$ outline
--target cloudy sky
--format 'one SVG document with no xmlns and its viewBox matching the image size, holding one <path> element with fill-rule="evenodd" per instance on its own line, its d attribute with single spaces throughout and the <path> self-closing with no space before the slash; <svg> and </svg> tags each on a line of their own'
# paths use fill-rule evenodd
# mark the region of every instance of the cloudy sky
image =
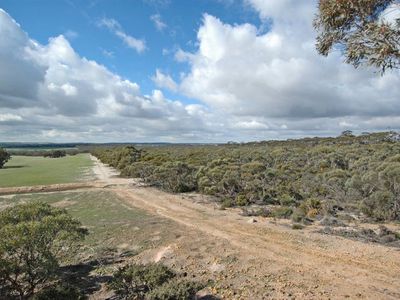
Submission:
<svg viewBox="0 0 400 300">
<path fill-rule="evenodd" d="M 400 70 L 388 72 L 382 76 L 372 69 L 356 69 L 343 63 L 339 53 L 334 53 L 327 58 L 316 54 L 312 21 L 316 11 L 316 3 L 312 0 L 108 0 L 39 0 L 35 1 L 15 0 L 0 0 L 0 141 L 49 142 L 157 142 L 210 142 L 243 141 L 336 135 L 347 129 L 357 131 L 400 130 Z"/>
</svg>

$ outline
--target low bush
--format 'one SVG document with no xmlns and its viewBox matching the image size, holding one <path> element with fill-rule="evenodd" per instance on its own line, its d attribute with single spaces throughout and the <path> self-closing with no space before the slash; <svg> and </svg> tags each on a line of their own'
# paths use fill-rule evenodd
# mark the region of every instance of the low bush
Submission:
<svg viewBox="0 0 400 300">
<path fill-rule="evenodd" d="M 304 228 L 304 225 L 298 223 L 294 223 L 293 225 L 292 223 L 292 229 L 295 230 L 300 230 Z"/>
<path fill-rule="evenodd" d="M 150 264 L 146 265 L 128 265 L 119 269 L 113 276 L 113 280 L 108 284 L 108 288 L 115 291 L 116 295 L 123 299 L 144 299 L 145 295 L 156 288 L 167 282 L 176 276 L 174 272 L 167 267 L 161 264 Z"/>
<path fill-rule="evenodd" d="M 82 240 L 88 231 L 81 227 L 81 223 L 70 216 L 65 210 L 52 207 L 46 203 L 38 202 L 33 202 L 8 208 L 0 212 L 0 294 L 7 299 L 15 297 L 23 299 L 32 297 L 35 292 L 56 278 L 60 262 L 71 256 L 78 247 L 78 242 Z"/>
<path fill-rule="evenodd" d="M 288 218 L 293 214 L 293 210 L 291 207 L 287 207 L 283 206 L 284 207 L 278 207 L 273 210 L 272 209 L 271 215 L 272 217 L 277 218 L 283 218 L 287 219 Z"/>
<path fill-rule="evenodd" d="M 195 298 L 197 292 L 205 287 L 205 285 L 200 283 L 186 280 L 177 279 L 173 279 L 150 292 L 146 297 L 146 299 L 151 300 L 190 300 Z"/>
<path fill-rule="evenodd" d="M 78 289 L 79 288 L 63 283 L 59 283 L 61 284 L 54 285 L 46 288 L 41 291 L 34 296 L 32 300 L 83 300 L 88 298 Z"/>
<path fill-rule="evenodd" d="M 112 279 L 108 286 L 109 289 L 114 291 L 119 299 L 140 299 L 163 300 L 186 300 L 193 299 L 198 291 L 204 288 L 206 285 L 199 283 L 190 281 L 183 279 L 166 266 L 158 263 L 152 263 L 147 265 L 128 265 L 120 269 L 114 274 Z"/>
<path fill-rule="evenodd" d="M 249 217 L 254 216 L 268 217 L 271 216 L 271 211 L 270 209 L 266 207 L 253 208 L 244 207 L 242 210 L 241 215 Z"/>
<path fill-rule="evenodd" d="M 54 158 L 58 158 L 65 157 L 67 154 L 65 150 L 51 150 L 53 151 L 44 152 L 43 156 L 45 157 Z"/>
<path fill-rule="evenodd" d="M 400 233 L 391 230 L 384 226 L 380 226 L 377 231 L 370 229 L 365 228 L 357 229 L 352 228 L 336 229 L 330 227 L 326 227 L 319 232 L 321 233 L 340 236 L 360 241 L 367 242 L 377 243 L 400 248 Z"/>
</svg>

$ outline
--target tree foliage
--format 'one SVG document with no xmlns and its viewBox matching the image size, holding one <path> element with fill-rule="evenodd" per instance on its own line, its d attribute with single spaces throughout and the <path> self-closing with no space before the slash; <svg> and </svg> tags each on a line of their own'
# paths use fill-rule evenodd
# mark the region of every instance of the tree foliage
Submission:
<svg viewBox="0 0 400 300">
<path fill-rule="evenodd" d="M 67 214 L 65 210 L 54 208 L 42 202 L 35 202 L 16 206 L 3 210 L 0 214 L 0 293 L 4 297 L 10 297 L 17 296 L 22 299 L 31 297 L 35 292 L 37 288 L 42 286 L 55 277 L 60 261 L 72 253 L 75 245 L 80 240 L 85 236 L 86 230 L 82 228 L 80 223 Z"/>
<path fill-rule="evenodd" d="M 44 152 L 43 156 L 45 157 L 54 158 L 58 158 L 65 157 L 67 154 L 68 153 L 64 150 L 51 150 L 53 151 L 48 151 Z"/>
<path fill-rule="evenodd" d="M 317 49 L 321 54 L 326 56 L 334 49 L 338 49 L 343 52 L 346 62 L 351 64 L 357 67 L 363 64 L 374 66 L 383 72 L 387 69 L 400 68 L 400 19 L 395 22 L 385 21 L 383 13 L 389 10 L 400 10 L 400 3 L 396 0 L 319 0 L 319 11 L 314 23 L 314 27 L 318 30 L 317 45 Z"/>
<path fill-rule="evenodd" d="M 8 160 L 9 160 L 11 156 L 10 155 L 5 149 L 1 148 L 0 149 L 0 169 L 3 168 L 3 167 Z"/>
</svg>

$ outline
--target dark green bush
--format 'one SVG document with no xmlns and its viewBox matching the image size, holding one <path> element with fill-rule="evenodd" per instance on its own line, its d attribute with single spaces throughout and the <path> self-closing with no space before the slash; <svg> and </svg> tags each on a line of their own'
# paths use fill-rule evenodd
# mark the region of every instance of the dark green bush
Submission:
<svg viewBox="0 0 400 300">
<path fill-rule="evenodd" d="M 46 203 L 38 202 L 32 202 L 8 208 L 0 212 L 0 294 L 5 294 L 9 299 L 17 296 L 22 299 L 31 297 L 35 291 L 55 278 L 61 261 L 74 253 L 77 248 L 77 244 L 87 234 L 87 230 L 81 227 L 80 222 L 71 217 L 65 210 L 52 207 Z"/>
<path fill-rule="evenodd" d="M 44 289 L 38 293 L 33 297 L 33 300 L 83 300 L 88 298 L 76 287 L 66 284 L 56 284 L 58 285 L 51 286 Z"/>
<path fill-rule="evenodd" d="M 200 283 L 184 280 L 178 279 L 174 279 L 170 281 L 151 291 L 146 297 L 146 299 L 151 300 L 188 300 L 195 299 L 196 293 L 205 287 L 205 285 Z"/>
<path fill-rule="evenodd" d="M 286 219 L 290 217 L 293 213 L 293 209 L 290 207 L 278 207 L 274 209 L 273 209 L 271 213 L 271 216 L 275 218 L 284 218 Z"/>
<path fill-rule="evenodd" d="M 306 217 L 306 212 L 302 209 L 298 207 L 299 208 L 294 209 L 292 215 L 291 214 L 291 219 L 295 222 L 302 222 Z"/>
<path fill-rule="evenodd" d="M 187 164 L 177 161 L 179 162 L 168 162 L 155 169 L 153 174 L 151 176 L 151 181 L 157 186 L 167 191 L 179 193 L 182 192 L 188 192 L 196 190 L 197 184 L 195 177 L 195 169 Z"/>
<path fill-rule="evenodd" d="M 65 157 L 67 154 L 65 150 L 53 150 L 51 151 L 45 152 L 43 156 L 45 157 L 54 158 L 58 158 Z"/>
<path fill-rule="evenodd" d="M 0 169 L 3 168 L 3 167 L 7 161 L 11 158 L 11 155 L 4 149 L 0 147 Z"/>
<path fill-rule="evenodd" d="M 156 263 L 158 264 L 138 265 L 128 265 L 119 269 L 113 276 L 113 280 L 108 284 L 108 288 L 115 291 L 116 295 L 123 299 L 144 299 L 146 294 L 165 283 L 176 276 L 174 272 L 164 265 Z"/>
<path fill-rule="evenodd" d="M 292 223 L 292 229 L 295 230 L 300 230 L 304 228 L 304 225 L 298 223 L 294 223 L 293 225 Z"/>
</svg>

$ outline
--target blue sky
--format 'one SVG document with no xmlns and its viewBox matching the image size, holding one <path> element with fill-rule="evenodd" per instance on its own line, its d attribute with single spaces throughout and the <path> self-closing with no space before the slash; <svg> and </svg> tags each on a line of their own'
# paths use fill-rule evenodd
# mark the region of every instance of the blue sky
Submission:
<svg viewBox="0 0 400 300">
<path fill-rule="evenodd" d="M 62 34 L 66 36 L 75 50 L 82 56 L 96 61 L 125 78 L 138 83 L 145 94 L 149 94 L 155 88 L 151 79 L 157 67 L 175 78 L 179 78 L 180 72 L 187 71 L 189 67 L 184 63 L 177 63 L 174 59 L 174 52 L 179 48 L 190 51 L 194 51 L 197 43 L 197 30 L 201 26 L 203 13 L 207 13 L 216 16 L 225 22 L 236 23 L 251 22 L 260 27 L 261 23 L 256 11 L 247 5 L 240 1 L 199 0 L 195 1 L 179 0 L 112 0 L 92 0 L 88 1 L 74 0 L 1 0 L 1 7 L 10 14 L 28 32 L 29 36 L 42 44 L 46 44 L 49 38 Z M 121 40 L 99 24 L 104 18 L 117 20 L 127 34 L 146 42 L 146 49 L 143 53 L 139 53 L 125 45 Z M 151 18 L 157 14 L 166 27 L 162 30 L 158 30 Z M 180 99 L 185 102 L 197 102 L 181 94 Z M 166 90 L 167 95 L 171 94 Z"/>
<path fill-rule="evenodd" d="M 316 33 L 311 24 L 317 11 L 317 0 L 17 0 L 0 0 L 0 141 L 51 142 L 208 142 L 244 141 L 337 135 L 344 130 L 352 130 L 356 132 L 400 129 L 400 70 L 389 71 L 383 76 L 369 68 L 356 69 L 344 63 L 339 51 L 333 52 L 327 57 L 320 56 L 315 49 Z"/>
</svg>

